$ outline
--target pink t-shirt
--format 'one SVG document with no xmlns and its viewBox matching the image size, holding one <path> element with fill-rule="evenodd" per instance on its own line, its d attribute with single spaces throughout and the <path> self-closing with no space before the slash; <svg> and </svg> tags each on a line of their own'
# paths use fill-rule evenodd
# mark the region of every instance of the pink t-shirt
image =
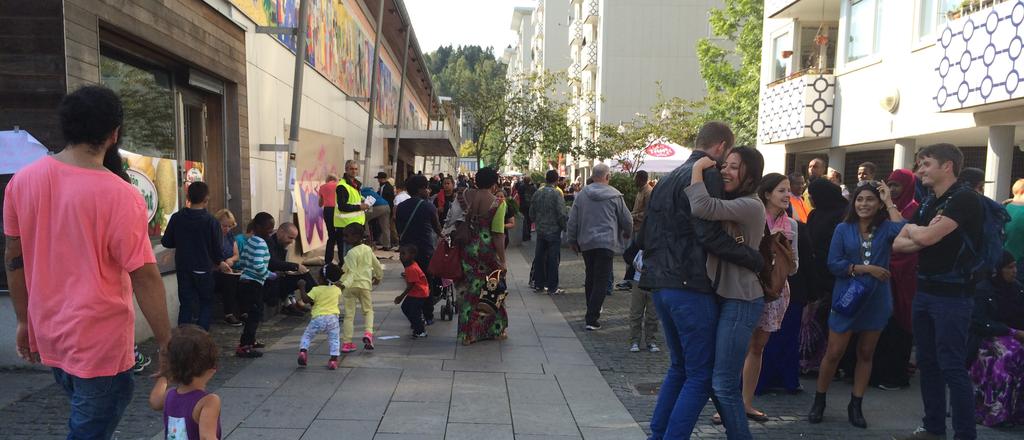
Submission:
<svg viewBox="0 0 1024 440">
<path fill-rule="evenodd" d="M 43 363 L 82 378 L 116 375 L 134 365 L 134 308 L 129 273 L 155 260 L 147 231 L 147 212 L 139 191 L 109 171 L 79 168 L 47 156 L 17 172 L 6 188 L 3 214 L 5 235 L 21 238 L 28 295 L 28 326 L 31 349 L 39 353 Z"/>
</svg>

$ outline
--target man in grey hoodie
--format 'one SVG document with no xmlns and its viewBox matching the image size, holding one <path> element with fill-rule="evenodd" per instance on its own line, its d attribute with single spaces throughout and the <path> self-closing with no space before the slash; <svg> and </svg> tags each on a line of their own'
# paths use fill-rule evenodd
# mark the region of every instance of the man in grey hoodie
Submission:
<svg viewBox="0 0 1024 440">
<path fill-rule="evenodd" d="M 591 331 L 600 329 L 599 317 L 601 309 L 611 283 L 613 257 L 623 251 L 625 242 L 629 239 L 632 231 L 632 216 L 625 204 L 621 193 L 609 184 L 610 170 L 607 165 L 599 164 L 594 166 L 592 176 L 593 183 L 588 185 L 576 196 L 570 212 L 567 226 L 568 242 L 576 253 L 582 252 L 586 268 L 585 289 L 587 303 L 586 324 L 585 329 Z"/>
</svg>

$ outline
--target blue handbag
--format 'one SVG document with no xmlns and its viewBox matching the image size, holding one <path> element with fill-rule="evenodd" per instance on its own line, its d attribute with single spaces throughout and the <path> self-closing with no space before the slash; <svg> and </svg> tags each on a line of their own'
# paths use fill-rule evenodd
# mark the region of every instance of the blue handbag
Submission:
<svg viewBox="0 0 1024 440">
<path fill-rule="evenodd" d="M 836 312 L 844 316 L 851 317 L 855 315 L 859 310 L 867 296 L 874 290 L 877 285 L 875 279 L 869 276 L 860 276 L 852 279 L 847 288 L 844 292 L 840 293 L 839 297 L 835 300 L 832 308 Z"/>
</svg>

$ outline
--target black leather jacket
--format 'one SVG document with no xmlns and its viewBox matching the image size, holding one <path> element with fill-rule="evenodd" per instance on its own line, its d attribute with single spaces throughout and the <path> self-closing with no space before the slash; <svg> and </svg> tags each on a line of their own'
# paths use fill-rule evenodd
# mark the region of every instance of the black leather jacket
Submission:
<svg viewBox="0 0 1024 440">
<path fill-rule="evenodd" d="M 765 262 L 758 251 L 736 241 L 726 233 L 720 224 L 691 217 L 691 211 L 689 201 L 684 191 L 690 184 L 693 164 L 707 153 L 696 149 L 685 163 L 660 180 L 653 190 L 646 212 L 646 218 L 640 238 L 644 252 L 643 271 L 640 282 L 640 288 L 652 290 L 667 288 L 684 289 L 714 294 L 714 281 L 709 278 L 706 269 L 707 251 L 725 260 L 759 273 Z M 724 186 L 720 173 L 713 168 L 705 171 L 705 184 L 710 195 L 721 198 Z"/>
</svg>

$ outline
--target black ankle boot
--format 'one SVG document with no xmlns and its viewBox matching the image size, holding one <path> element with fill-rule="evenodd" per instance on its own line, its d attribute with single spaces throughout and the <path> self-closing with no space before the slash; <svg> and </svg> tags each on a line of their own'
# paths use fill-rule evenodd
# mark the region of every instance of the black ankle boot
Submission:
<svg viewBox="0 0 1024 440">
<path fill-rule="evenodd" d="M 862 411 L 862 397 L 858 397 L 851 395 L 851 399 L 848 408 L 848 414 L 849 422 L 854 426 L 860 428 L 866 428 L 867 424 Z"/>
<path fill-rule="evenodd" d="M 814 424 L 821 423 L 823 419 L 823 415 L 826 405 L 826 393 L 816 392 L 813 405 L 808 415 L 808 422 Z"/>
</svg>

